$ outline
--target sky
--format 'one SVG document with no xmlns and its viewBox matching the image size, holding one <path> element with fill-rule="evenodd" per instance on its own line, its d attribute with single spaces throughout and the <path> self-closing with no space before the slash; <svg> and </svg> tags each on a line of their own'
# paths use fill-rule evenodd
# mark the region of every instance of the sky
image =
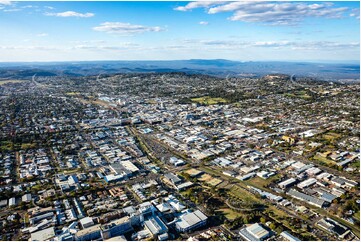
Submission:
<svg viewBox="0 0 361 242">
<path fill-rule="evenodd" d="M 40 1 L 15 1 L 0 0 L 0 62 L 33 61 L 80 61 L 103 60 L 174 60 L 197 59 L 225 59 L 243 61 L 325 61 L 343 62 L 360 59 L 360 1 L 325 2 L 295 1 L 247 1 L 235 2 L 225 1 L 169 2 L 165 1 L 157 2 L 128 2 Z"/>
</svg>

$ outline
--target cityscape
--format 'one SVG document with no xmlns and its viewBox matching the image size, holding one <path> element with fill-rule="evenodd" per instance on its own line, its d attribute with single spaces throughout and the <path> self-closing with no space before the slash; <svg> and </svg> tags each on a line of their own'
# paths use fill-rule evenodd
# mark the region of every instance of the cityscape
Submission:
<svg viewBox="0 0 361 242">
<path fill-rule="evenodd" d="M 9 38 L 0 39 L 0 241 L 296 241 L 360 241 L 360 125 L 359 2 L 216 2 L 26 2 L 0 1 L 0 34 Z M 172 32 L 182 22 L 187 26 L 192 20 L 196 26 L 178 36 Z M 250 31 L 248 37 L 235 37 L 239 28 Z M 30 25 L 25 31 L 25 23 L 14 19 L 21 15 Z M 52 35 L 54 26 L 65 33 L 60 36 Z M 306 37 L 295 38 L 294 28 Z M 273 34 L 281 39 L 263 41 Z M 294 11 L 301 11 L 304 17 L 294 17 Z M 223 30 L 225 23 L 234 26 Z M 346 27 L 333 30 L 332 25 Z M 36 26 L 38 33 L 30 33 Z M 315 26 L 310 26 L 308 21 L 314 21 Z M 323 32 L 312 32 L 321 27 Z"/>
</svg>

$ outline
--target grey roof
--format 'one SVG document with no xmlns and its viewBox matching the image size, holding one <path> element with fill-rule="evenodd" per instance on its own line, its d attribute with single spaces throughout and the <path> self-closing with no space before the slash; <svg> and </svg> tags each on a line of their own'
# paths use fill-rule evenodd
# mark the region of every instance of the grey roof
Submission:
<svg viewBox="0 0 361 242">
<path fill-rule="evenodd" d="M 307 202 L 314 205 L 321 207 L 324 205 L 325 201 L 314 197 L 297 191 L 298 190 L 291 189 L 287 194 L 291 195 L 291 196 L 296 198 Z"/>
<path fill-rule="evenodd" d="M 246 228 L 244 228 L 240 230 L 239 233 L 243 238 L 244 239 L 247 241 L 259 241 L 258 238 L 257 238 L 254 236 L 249 232 L 248 231 Z"/>
<path fill-rule="evenodd" d="M 22 197 L 22 201 L 25 202 L 30 201 L 32 198 L 31 194 L 24 194 Z"/>
<path fill-rule="evenodd" d="M 164 176 L 175 184 L 178 184 L 176 183 L 181 182 L 181 179 L 177 176 L 172 173 L 168 173 L 164 175 Z"/>
<path fill-rule="evenodd" d="M 154 216 L 144 222 L 145 226 L 149 229 L 152 234 L 155 235 L 161 234 L 165 232 L 167 232 L 168 229 L 167 229 L 166 225 L 162 222 L 158 216 Z"/>
<path fill-rule="evenodd" d="M 31 240 L 34 241 L 44 241 L 49 239 L 55 236 L 55 232 L 54 227 L 51 227 L 49 228 L 35 232 L 31 234 Z"/>
<path fill-rule="evenodd" d="M 339 184 L 342 185 L 345 183 L 345 180 L 341 178 L 337 177 L 335 177 L 331 179 L 331 181 Z"/>
<path fill-rule="evenodd" d="M 130 215 L 131 214 L 135 213 L 136 211 L 136 209 L 132 206 L 127 206 L 129 207 L 123 208 L 123 210 L 124 212 Z"/>
<path fill-rule="evenodd" d="M 280 235 L 282 236 L 289 241 L 299 241 L 301 240 L 296 237 L 292 235 L 286 231 L 283 231 Z"/>
<path fill-rule="evenodd" d="M 6 198 L 5 200 L 1 200 L 0 203 L 0 207 L 8 206 L 7 205 L 8 200 Z"/>
<path fill-rule="evenodd" d="M 320 198 L 321 199 L 330 203 L 335 199 L 338 197 L 330 193 L 324 192 Z"/>
<path fill-rule="evenodd" d="M 192 226 L 207 219 L 207 218 L 200 210 L 196 210 L 196 211 L 191 213 L 185 214 L 182 218 L 182 220 L 186 221 L 190 227 L 191 226 Z"/>
<path fill-rule="evenodd" d="M 260 240 L 261 239 L 265 237 L 269 236 L 269 231 L 268 231 L 264 228 L 258 223 L 256 223 L 246 228 L 249 233 L 250 233 L 258 239 Z"/>
<path fill-rule="evenodd" d="M 207 216 L 203 214 L 200 210 L 197 210 L 193 213 L 202 220 L 206 220 L 207 218 Z"/>
</svg>

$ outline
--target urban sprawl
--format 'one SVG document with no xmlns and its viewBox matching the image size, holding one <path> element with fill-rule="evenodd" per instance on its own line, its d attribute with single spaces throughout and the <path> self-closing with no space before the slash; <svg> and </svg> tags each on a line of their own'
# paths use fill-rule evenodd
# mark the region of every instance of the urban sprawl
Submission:
<svg viewBox="0 0 361 242">
<path fill-rule="evenodd" d="M 83 77 L 35 76 L 22 80 L 0 80 L 0 220 L 1 240 L 82 240 L 186 240 L 191 241 L 204 240 L 283 241 L 306 240 L 360 240 L 360 225 L 359 84 L 345 84 L 279 74 L 272 74 L 261 77 L 229 77 L 225 78 L 177 73 L 138 74 L 134 73 Z"/>
</svg>

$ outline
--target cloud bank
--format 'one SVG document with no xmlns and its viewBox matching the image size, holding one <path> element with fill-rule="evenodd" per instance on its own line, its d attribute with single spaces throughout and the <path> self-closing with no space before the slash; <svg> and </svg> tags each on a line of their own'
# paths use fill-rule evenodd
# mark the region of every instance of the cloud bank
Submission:
<svg viewBox="0 0 361 242">
<path fill-rule="evenodd" d="M 64 17 L 74 17 L 87 18 L 95 16 L 95 14 L 93 13 L 81 13 L 73 11 L 64 11 L 66 12 L 52 13 L 45 13 L 46 16 Z"/>
<path fill-rule="evenodd" d="M 160 32 L 166 30 L 162 28 L 157 26 L 153 27 L 149 27 L 140 25 L 136 25 L 128 23 L 116 22 L 105 22 L 103 23 L 102 23 L 98 26 L 94 27 L 93 30 L 103 32 L 116 34 L 120 34 L 129 35 L 138 34 L 146 32 Z"/>
<path fill-rule="evenodd" d="M 191 2 L 184 6 L 175 8 L 175 10 L 182 11 L 189 11 L 198 8 L 205 8 L 208 14 L 215 14 L 225 12 L 229 12 L 233 14 L 228 20 L 235 21 L 262 23 L 273 25 L 295 25 L 301 22 L 307 17 L 339 18 L 345 17 L 350 10 L 348 7 L 335 7 L 334 3 L 324 2 L 321 3 L 285 2 L 245 1 L 243 2 L 229 2 L 225 3 L 221 2 Z M 348 16 L 357 16 L 354 9 L 352 13 Z"/>
</svg>

